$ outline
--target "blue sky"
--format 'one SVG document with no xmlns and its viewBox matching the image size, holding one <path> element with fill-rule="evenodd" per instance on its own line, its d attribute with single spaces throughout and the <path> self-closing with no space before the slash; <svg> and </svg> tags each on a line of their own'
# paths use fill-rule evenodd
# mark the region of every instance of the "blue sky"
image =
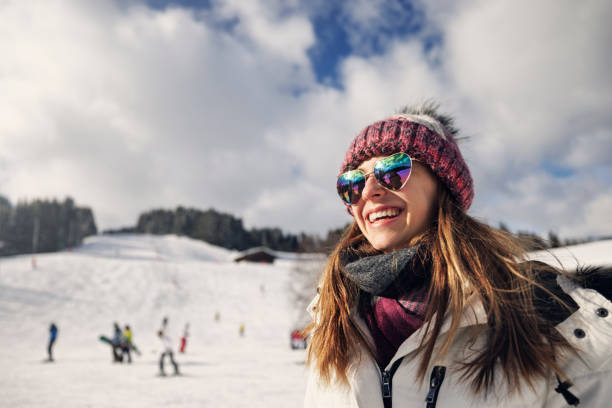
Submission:
<svg viewBox="0 0 612 408">
<path fill-rule="evenodd" d="M 380 14 L 379 18 L 386 21 L 376 31 L 366 31 L 362 33 L 359 44 L 352 44 L 350 39 L 352 31 L 359 29 L 345 11 L 348 3 L 334 1 L 326 2 L 316 1 L 312 2 L 306 1 L 285 4 L 285 13 L 303 12 L 307 14 L 311 22 L 316 40 L 314 44 L 306 51 L 318 82 L 342 89 L 342 84 L 338 69 L 341 61 L 351 55 L 370 56 L 383 54 L 391 41 L 404 39 L 420 34 L 424 27 L 425 14 L 420 6 L 409 1 L 399 0 L 391 1 L 374 2 Z M 147 0 L 146 4 L 156 10 L 164 10 L 174 7 L 181 7 L 206 14 L 214 12 L 215 5 L 219 3 L 211 0 L 184 1 Z M 435 41 L 435 36 L 423 39 L 423 47 L 430 47 Z M 236 20 L 230 20 L 228 25 L 219 25 L 219 29 L 231 31 L 232 23 Z"/>
<path fill-rule="evenodd" d="M 462 136 L 470 137 L 460 145 L 475 180 L 476 197 L 469 213 L 494 225 L 503 220 L 512 230 L 553 231 L 565 237 L 612 234 L 612 85 L 609 77 L 612 55 L 602 52 L 612 41 L 612 8 L 607 1 L 578 2 L 558 1 L 527 2 L 356 0 L 351 2 L 282 0 L 219 0 L 180 2 L 120 0 L 113 2 L 68 1 L 59 3 L 4 2 L 0 6 L 1 48 L 0 78 L 0 192 L 11 200 L 72 195 L 79 204 L 92 206 L 101 229 L 132 225 L 143 210 L 182 205 L 225 210 L 243 218 L 247 226 L 277 226 L 292 232 L 322 233 L 349 221 L 333 189 L 339 165 L 352 138 L 367 124 L 393 113 L 400 107 L 433 98 L 440 102 L 442 110 L 454 115 Z"/>
<path fill-rule="evenodd" d="M 381 4 L 381 8 L 386 10 L 382 13 L 389 23 L 374 32 L 365 32 L 358 47 L 352 44 L 350 38 L 351 22 L 343 15 L 340 5 L 334 3 L 322 12 L 312 14 L 311 19 L 316 37 L 316 44 L 307 51 L 318 81 L 323 83 L 342 88 L 338 69 L 342 60 L 350 55 L 369 56 L 379 55 L 385 52 L 390 41 L 403 39 L 419 34 L 422 28 L 421 20 L 423 13 L 407 1 L 398 1 L 391 4 Z"/>
</svg>

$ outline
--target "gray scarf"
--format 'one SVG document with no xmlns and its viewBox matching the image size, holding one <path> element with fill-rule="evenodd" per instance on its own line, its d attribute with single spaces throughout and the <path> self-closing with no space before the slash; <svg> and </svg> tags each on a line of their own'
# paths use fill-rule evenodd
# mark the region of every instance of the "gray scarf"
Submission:
<svg viewBox="0 0 612 408">
<path fill-rule="evenodd" d="M 348 277 L 362 290 L 376 296 L 396 298 L 407 288 L 422 285 L 427 277 L 428 269 L 419 255 L 419 246 L 402 249 L 386 254 L 376 255 L 359 258 L 354 251 L 346 251 L 340 255 L 340 260 Z"/>
</svg>

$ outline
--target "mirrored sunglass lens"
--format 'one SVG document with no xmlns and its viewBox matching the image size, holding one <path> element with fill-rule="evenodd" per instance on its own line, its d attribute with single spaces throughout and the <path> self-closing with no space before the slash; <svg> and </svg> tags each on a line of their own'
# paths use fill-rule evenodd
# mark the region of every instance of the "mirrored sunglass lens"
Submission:
<svg viewBox="0 0 612 408">
<path fill-rule="evenodd" d="M 374 169 L 374 174 L 377 180 L 385 187 L 392 190 L 399 190 L 404 184 L 410 175 L 412 162 L 409 156 L 404 153 L 397 153 L 393 155 L 382 159 L 377 162 Z"/>
<path fill-rule="evenodd" d="M 350 204 L 357 202 L 361 198 L 361 193 L 365 185 L 365 175 L 359 170 L 354 170 L 341 174 L 337 181 L 337 190 L 340 197 L 345 203 Z"/>
</svg>

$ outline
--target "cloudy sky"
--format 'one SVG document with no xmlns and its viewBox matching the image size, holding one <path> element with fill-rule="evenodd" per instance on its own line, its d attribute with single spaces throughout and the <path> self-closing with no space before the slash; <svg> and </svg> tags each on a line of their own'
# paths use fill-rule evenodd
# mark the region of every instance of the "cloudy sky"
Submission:
<svg viewBox="0 0 612 408">
<path fill-rule="evenodd" d="M 349 142 L 365 125 L 393 113 L 398 107 L 434 98 L 440 102 L 443 110 L 454 114 L 463 135 L 471 137 L 461 146 L 475 179 L 476 198 L 469 213 L 494 225 L 503 220 L 512 230 L 526 229 L 542 233 L 552 230 L 564 237 L 612 234 L 612 24 L 612 7 L 608 1 L 434 1 L 366 0 L 344 1 L 315 0 L 105 1 L 0 1 L 0 193 L 11 200 L 73 197 L 78 204 L 93 207 L 100 230 L 134 224 L 140 211 L 180 205 L 223 210 L 241 217 L 247 226 L 279 226 L 288 231 L 324 232 L 349 221 L 335 192 L 335 176 Z"/>
</svg>

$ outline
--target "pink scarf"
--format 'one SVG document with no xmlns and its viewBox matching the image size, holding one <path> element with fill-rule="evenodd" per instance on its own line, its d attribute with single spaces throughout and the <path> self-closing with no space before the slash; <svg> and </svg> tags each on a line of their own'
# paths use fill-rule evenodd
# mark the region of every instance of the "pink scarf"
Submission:
<svg viewBox="0 0 612 408">
<path fill-rule="evenodd" d="M 396 299 L 383 297 L 371 298 L 362 305 L 361 314 L 364 318 L 374 340 L 376 348 L 376 356 L 378 364 L 383 368 L 387 366 L 397 351 L 400 345 L 417 330 L 421 327 L 426 310 L 426 287 L 420 287 L 412 290 Z"/>
</svg>

